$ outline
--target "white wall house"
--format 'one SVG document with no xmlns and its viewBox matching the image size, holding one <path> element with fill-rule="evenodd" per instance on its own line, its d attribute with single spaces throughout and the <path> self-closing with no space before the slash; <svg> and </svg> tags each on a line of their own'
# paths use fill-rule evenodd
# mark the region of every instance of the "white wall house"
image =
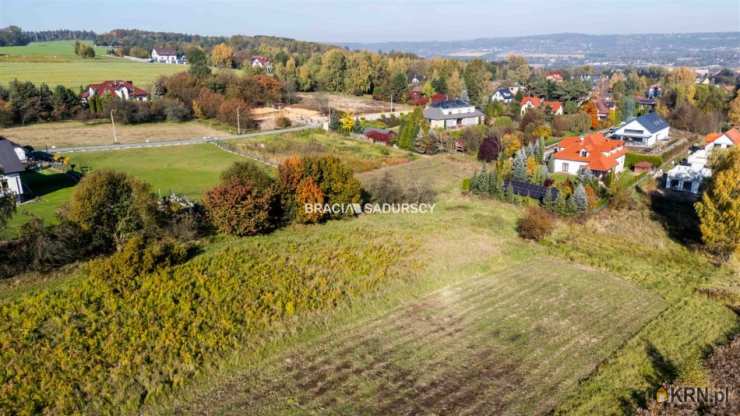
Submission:
<svg viewBox="0 0 740 416">
<path fill-rule="evenodd" d="M 716 150 L 727 149 L 734 146 L 740 146 L 740 130 L 734 128 L 724 133 L 715 133 L 707 135 L 705 141 L 705 147 L 694 152 L 689 155 L 685 162 L 675 166 L 666 173 L 664 180 L 664 188 L 676 191 L 688 192 L 697 196 L 701 191 L 701 187 L 705 180 L 711 177 L 712 172 L 708 165 L 709 158 L 712 152 Z"/>
<path fill-rule="evenodd" d="M 438 128 L 449 129 L 477 125 L 483 123 L 484 114 L 469 103 L 461 100 L 449 100 L 432 104 L 426 107 L 423 112 L 424 117 L 430 124 L 430 128 Z"/>
<path fill-rule="evenodd" d="M 618 173 L 624 170 L 626 155 L 623 141 L 605 138 L 600 132 L 586 136 L 564 138 L 559 142 L 550 160 L 550 168 L 553 173 L 564 173 L 576 175 L 585 170 L 597 176 L 602 176 L 610 172 Z"/>
<path fill-rule="evenodd" d="M 148 101 L 149 96 L 148 92 L 133 85 L 132 81 L 111 80 L 113 81 L 105 81 L 98 84 L 90 84 L 85 91 L 80 94 L 80 98 L 83 103 L 87 103 L 90 98 L 97 96 L 102 96 L 109 94 L 124 100 Z"/>
<path fill-rule="evenodd" d="M 151 61 L 153 62 L 169 64 L 178 64 L 182 62 L 178 58 L 176 50 L 173 48 L 153 48 L 151 54 Z"/>
<path fill-rule="evenodd" d="M 646 147 L 653 147 L 659 141 L 669 139 L 670 128 L 667 122 L 655 113 L 649 113 L 639 117 L 628 121 L 624 123 L 612 133 L 611 137 L 622 140 L 629 146 Z"/>
<path fill-rule="evenodd" d="M 270 73 L 272 72 L 272 64 L 270 59 L 264 56 L 253 56 L 251 64 L 252 68 L 265 70 L 265 72 Z"/>
<path fill-rule="evenodd" d="M 510 89 L 511 88 L 499 88 L 491 95 L 491 101 L 496 102 L 511 103 L 514 97 L 514 95 Z"/>
<path fill-rule="evenodd" d="M 19 154 L 23 153 L 23 160 L 25 160 L 25 151 L 19 146 L 0 136 L 0 183 L 3 183 L 0 187 L 0 192 L 8 192 L 19 197 L 23 194 L 23 188 L 20 175 L 25 169 Z"/>
</svg>

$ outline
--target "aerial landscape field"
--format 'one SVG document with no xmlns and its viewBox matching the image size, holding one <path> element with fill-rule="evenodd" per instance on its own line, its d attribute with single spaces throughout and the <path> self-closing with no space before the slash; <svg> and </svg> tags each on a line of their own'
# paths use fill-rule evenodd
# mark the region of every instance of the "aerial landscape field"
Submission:
<svg viewBox="0 0 740 416">
<path fill-rule="evenodd" d="M 372 19 L 342 1 L 320 4 L 320 26 L 292 6 L 156 1 L 89 8 L 77 0 L 40 5 L 7 0 L 0 26 L 0 415 L 740 415 L 740 65 L 736 55 L 739 23 L 728 6 L 678 4 L 659 0 L 655 5 L 607 4 L 593 13 L 577 2 L 486 5 L 372 4 Z M 648 35 L 635 21 L 657 12 L 676 25 Z M 587 33 L 561 33 L 565 23 Z M 712 19 L 714 34 L 696 23 Z M 429 23 L 442 21 L 446 30 L 429 29 Z"/>
</svg>

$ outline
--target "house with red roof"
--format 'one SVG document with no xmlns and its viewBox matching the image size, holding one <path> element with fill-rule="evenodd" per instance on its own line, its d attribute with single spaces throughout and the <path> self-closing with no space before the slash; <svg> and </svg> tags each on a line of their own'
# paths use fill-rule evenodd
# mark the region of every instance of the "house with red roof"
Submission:
<svg viewBox="0 0 740 416">
<path fill-rule="evenodd" d="M 91 84 L 80 94 L 80 98 L 83 103 L 87 103 L 90 98 L 97 96 L 101 97 L 106 95 L 115 96 L 123 100 L 148 101 L 149 97 L 149 93 L 147 91 L 133 85 L 132 81 L 112 80 L 108 80 L 97 84 Z"/>
<path fill-rule="evenodd" d="M 722 133 L 710 133 L 705 138 L 705 150 L 709 152 L 714 149 L 724 149 L 736 146 L 740 147 L 740 130 L 736 127 Z"/>
<path fill-rule="evenodd" d="M 561 172 L 575 175 L 586 170 L 597 176 L 602 176 L 610 172 L 618 173 L 624 170 L 624 165 L 626 152 L 623 141 L 608 139 L 601 133 L 595 133 L 585 136 L 578 136 L 566 137 L 558 143 L 555 153 L 551 156 L 550 167 L 553 172 Z"/>
<path fill-rule="evenodd" d="M 251 66 L 256 69 L 262 69 L 266 71 L 264 72 L 271 73 L 272 71 L 272 64 L 270 59 L 264 56 L 257 55 L 252 57 Z"/>
<path fill-rule="evenodd" d="M 546 75 L 546 80 L 551 81 L 558 83 L 563 81 L 564 79 L 561 73 L 557 72 L 551 72 Z"/>
<path fill-rule="evenodd" d="M 551 101 L 540 99 L 539 97 L 529 96 L 524 96 L 520 102 L 521 109 L 520 113 L 523 117 L 527 110 L 531 108 L 538 108 L 542 109 L 546 107 L 549 107 L 554 115 L 563 115 L 563 107 L 561 103 L 557 101 Z"/>
</svg>

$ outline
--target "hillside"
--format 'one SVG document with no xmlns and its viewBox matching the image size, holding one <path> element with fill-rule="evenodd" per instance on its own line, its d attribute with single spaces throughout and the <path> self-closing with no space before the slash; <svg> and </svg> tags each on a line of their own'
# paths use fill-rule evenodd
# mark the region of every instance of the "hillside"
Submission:
<svg viewBox="0 0 740 416">
<path fill-rule="evenodd" d="M 345 43 L 344 45 L 353 49 L 364 49 L 372 51 L 400 51 L 413 53 L 425 57 L 439 56 L 456 57 L 463 59 L 475 57 L 491 60 L 500 60 L 512 53 L 523 55 L 533 64 L 557 65 L 562 66 L 587 64 L 620 65 L 671 65 L 698 66 L 717 65 L 733 67 L 740 66 L 740 32 L 717 33 L 636 34 L 632 35 L 595 35 L 572 33 L 553 34 L 530 36 L 485 38 L 457 41 L 358 43 Z"/>
</svg>

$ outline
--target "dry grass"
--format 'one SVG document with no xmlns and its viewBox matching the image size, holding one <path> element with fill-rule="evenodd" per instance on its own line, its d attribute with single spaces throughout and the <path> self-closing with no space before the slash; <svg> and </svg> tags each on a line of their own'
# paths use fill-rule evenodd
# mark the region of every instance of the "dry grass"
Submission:
<svg viewBox="0 0 740 416">
<path fill-rule="evenodd" d="M 390 102 L 377 101 L 368 96 L 355 96 L 325 93 L 299 93 L 298 96 L 302 101 L 292 107 L 301 108 L 312 110 L 320 111 L 322 105 L 321 100 L 326 100 L 329 107 L 342 111 L 356 114 L 360 114 L 384 112 L 390 111 Z M 404 104 L 394 103 L 394 111 L 404 111 L 411 110 L 412 107 Z"/>
<path fill-rule="evenodd" d="M 29 145 L 41 149 L 54 146 L 61 147 L 91 145 L 105 145 L 113 143 L 112 125 L 108 122 L 101 122 L 85 123 L 77 121 L 66 121 L 64 122 L 40 123 L 27 126 L 0 129 L 0 134 L 22 145 Z M 117 125 L 116 130 L 119 143 L 143 143 L 147 141 L 161 141 L 193 138 L 207 136 L 225 136 L 224 132 L 195 121 L 182 123 L 153 123 L 134 125 Z"/>
</svg>

